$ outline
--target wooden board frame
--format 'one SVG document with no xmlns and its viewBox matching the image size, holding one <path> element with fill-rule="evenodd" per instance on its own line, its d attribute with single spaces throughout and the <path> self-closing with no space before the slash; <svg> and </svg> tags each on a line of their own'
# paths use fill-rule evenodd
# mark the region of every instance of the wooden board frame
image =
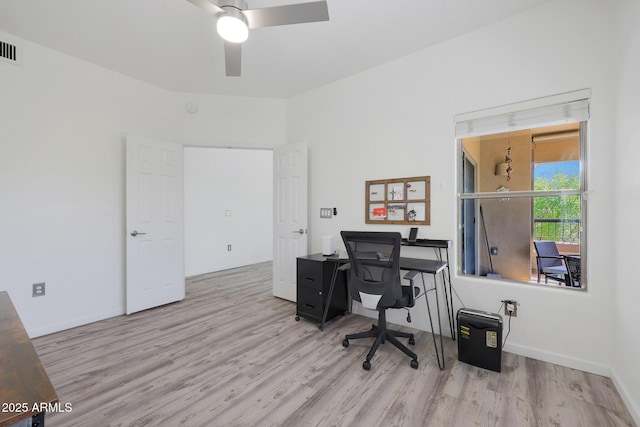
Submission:
<svg viewBox="0 0 640 427">
<path fill-rule="evenodd" d="M 371 224 L 426 225 L 430 225 L 430 176 L 413 177 L 365 181 L 365 224 Z"/>
</svg>

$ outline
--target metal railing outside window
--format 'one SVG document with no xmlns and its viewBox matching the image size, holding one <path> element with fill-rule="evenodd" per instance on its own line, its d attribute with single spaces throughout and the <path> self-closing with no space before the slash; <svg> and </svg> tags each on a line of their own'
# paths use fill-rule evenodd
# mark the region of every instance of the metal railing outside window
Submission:
<svg viewBox="0 0 640 427">
<path fill-rule="evenodd" d="M 579 243 L 580 231 L 580 219 L 558 219 L 536 218 L 534 220 L 534 240 L 550 240 L 559 242 L 574 243 Z"/>
</svg>

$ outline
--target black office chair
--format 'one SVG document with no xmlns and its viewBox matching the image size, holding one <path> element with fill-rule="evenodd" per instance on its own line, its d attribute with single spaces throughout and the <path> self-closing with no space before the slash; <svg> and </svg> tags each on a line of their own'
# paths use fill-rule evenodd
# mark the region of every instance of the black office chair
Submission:
<svg viewBox="0 0 640 427">
<path fill-rule="evenodd" d="M 414 306 L 419 289 L 413 286 L 413 280 L 419 272 L 410 272 L 404 277 L 410 279 L 410 286 L 402 286 L 399 267 L 401 236 L 398 232 L 364 232 L 342 231 L 341 235 L 348 253 L 350 263 L 349 274 L 349 285 L 350 293 L 353 299 L 362 303 L 365 308 L 378 310 L 378 324 L 372 326 L 371 330 L 359 333 L 346 335 L 342 343 L 344 347 L 349 347 L 349 340 L 370 337 L 375 337 L 374 342 L 362 365 L 365 370 L 369 370 L 371 366 L 370 362 L 379 346 L 387 341 L 402 351 L 411 358 L 410 366 L 416 370 L 418 366 L 417 355 L 411 351 L 400 342 L 397 337 L 409 338 L 409 344 L 416 344 L 413 334 L 387 329 L 386 310 L 390 308 L 405 308 Z"/>
<path fill-rule="evenodd" d="M 567 272 L 566 268 L 563 264 L 563 257 L 559 253 L 555 241 L 534 241 L 533 243 L 537 254 L 536 258 L 537 268 L 537 281 L 540 283 L 541 274 L 545 276 L 545 283 L 548 283 L 549 278 L 566 284 L 566 278 Z"/>
</svg>

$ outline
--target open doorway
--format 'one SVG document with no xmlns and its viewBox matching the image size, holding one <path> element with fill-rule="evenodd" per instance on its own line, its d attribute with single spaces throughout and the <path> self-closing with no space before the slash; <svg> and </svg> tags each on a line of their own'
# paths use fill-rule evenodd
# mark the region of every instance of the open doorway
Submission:
<svg viewBox="0 0 640 427">
<path fill-rule="evenodd" d="M 196 147 L 184 147 L 185 176 L 185 275 L 192 276 L 272 260 L 273 256 L 273 150 Z"/>
</svg>

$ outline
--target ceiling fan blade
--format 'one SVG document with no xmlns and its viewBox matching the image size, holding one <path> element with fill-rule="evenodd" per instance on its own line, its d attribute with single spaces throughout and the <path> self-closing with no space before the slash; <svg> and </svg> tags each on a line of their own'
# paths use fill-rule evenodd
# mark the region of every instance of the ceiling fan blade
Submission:
<svg viewBox="0 0 640 427">
<path fill-rule="evenodd" d="M 212 3 L 206 0 L 186 0 L 208 13 L 210 16 L 216 17 L 221 14 L 225 13 L 223 9 Z"/>
<path fill-rule="evenodd" d="M 264 8 L 243 10 L 242 12 L 247 19 L 250 28 L 256 28 L 283 25 L 302 23 L 325 21 L 329 20 L 327 1 L 316 1 L 305 3 L 270 7 Z"/>
<path fill-rule="evenodd" d="M 225 41 L 225 58 L 226 76 L 240 76 L 241 72 L 241 43 L 233 43 Z"/>
</svg>

